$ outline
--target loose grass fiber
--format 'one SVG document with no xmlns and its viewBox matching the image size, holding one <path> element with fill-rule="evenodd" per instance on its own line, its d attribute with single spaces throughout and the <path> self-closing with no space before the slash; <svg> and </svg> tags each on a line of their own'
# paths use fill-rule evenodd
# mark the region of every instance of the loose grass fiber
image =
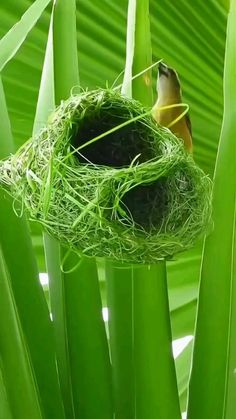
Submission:
<svg viewBox="0 0 236 419">
<path fill-rule="evenodd" d="M 72 249 L 89 256 L 109 257 L 131 263 L 154 263 L 160 259 L 169 257 L 192 246 L 198 237 L 206 232 L 211 216 L 211 181 L 195 163 L 191 155 L 185 151 L 182 140 L 177 138 L 167 129 L 156 125 L 150 113 L 137 101 L 124 97 L 114 90 L 100 89 L 92 91 L 86 91 L 78 95 L 73 95 L 59 106 L 51 116 L 48 125 L 21 147 L 15 155 L 0 163 L 1 183 L 10 186 L 10 193 L 27 209 L 31 219 L 39 221 L 48 232 Z"/>
</svg>

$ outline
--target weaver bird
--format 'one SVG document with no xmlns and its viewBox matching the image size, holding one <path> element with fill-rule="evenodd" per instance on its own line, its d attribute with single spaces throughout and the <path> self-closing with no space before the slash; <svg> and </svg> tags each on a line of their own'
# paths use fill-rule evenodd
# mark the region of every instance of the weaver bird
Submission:
<svg viewBox="0 0 236 419">
<path fill-rule="evenodd" d="M 159 76 L 157 82 L 157 91 L 158 97 L 156 102 L 152 110 L 152 114 L 155 120 L 161 125 L 169 128 L 176 136 L 181 138 L 184 142 L 185 148 L 190 152 L 192 152 L 192 137 L 191 124 L 190 119 L 187 113 L 176 122 L 171 125 L 172 121 L 173 123 L 183 111 L 183 107 L 175 107 L 167 109 L 160 109 L 163 107 L 176 104 L 182 103 L 182 96 L 180 83 L 177 72 L 173 69 L 168 67 L 161 62 L 158 67 L 159 71 Z"/>
</svg>

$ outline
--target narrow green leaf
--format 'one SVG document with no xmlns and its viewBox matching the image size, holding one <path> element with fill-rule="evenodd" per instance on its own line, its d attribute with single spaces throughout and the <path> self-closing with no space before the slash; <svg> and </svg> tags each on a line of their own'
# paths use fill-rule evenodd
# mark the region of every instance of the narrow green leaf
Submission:
<svg viewBox="0 0 236 419">
<path fill-rule="evenodd" d="M 3 419 L 13 419 L 12 414 L 10 407 L 5 384 L 2 372 L 2 359 L 0 359 L 0 418 Z"/>
<path fill-rule="evenodd" d="M 59 387 L 55 357 L 55 350 L 53 336 L 53 331 L 48 309 L 43 290 L 39 282 L 39 276 L 30 238 L 28 227 L 24 219 L 17 218 L 12 209 L 12 201 L 8 199 L 4 193 L 0 190 L 0 212 L 1 210 L 0 225 L 1 243 L 4 256 L 10 274 L 12 289 L 23 330 L 29 351 L 37 385 L 40 392 L 40 397 L 45 418 L 50 418 L 54 415 L 59 419 L 63 418 L 63 410 Z"/>
<path fill-rule="evenodd" d="M 128 97 L 132 97 L 132 73 L 134 53 L 135 43 L 135 33 L 136 11 L 136 0 L 129 0 L 128 4 L 127 19 L 126 45 L 126 58 L 125 69 L 122 87 L 121 92 Z"/>
<path fill-rule="evenodd" d="M 134 55 L 132 73 L 133 76 L 138 73 L 147 68 L 152 64 L 152 49 L 150 28 L 149 9 L 149 0 L 136 0 L 136 13 L 135 30 L 134 51 Z M 145 106 L 153 106 L 152 83 L 152 71 L 151 69 L 146 72 L 140 77 L 132 81 L 133 97 L 138 100 Z"/>
<path fill-rule="evenodd" d="M 172 340 L 171 331 L 167 287 L 166 268 L 164 261 L 156 265 L 148 266 L 134 266 L 133 271 L 134 331 L 134 355 L 135 377 L 136 401 L 136 419 L 151 419 L 157 417 L 165 419 L 181 417 L 178 395 L 176 376 L 171 344 Z"/>
<path fill-rule="evenodd" d="M 141 101 L 145 106 L 152 106 L 153 102 L 152 93 L 152 73 L 150 69 L 132 82 L 132 77 L 138 74 L 151 65 L 152 61 L 152 52 L 150 36 L 149 5 L 149 0 L 129 0 L 128 4 L 127 23 L 126 48 L 126 60 L 124 77 L 121 92 L 129 97 L 132 97 L 132 92 L 134 89 L 136 99 Z"/>
<path fill-rule="evenodd" d="M 109 317 L 108 325 L 109 327 L 109 339 L 112 363 L 115 416 L 116 419 L 130 419 L 135 417 L 134 409 L 135 409 L 134 388 L 133 351 L 132 306 L 132 266 L 119 262 L 112 262 L 107 259 L 105 268 L 107 289 L 107 301 Z"/>
<path fill-rule="evenodd" d="M 49 277 L 50 304 L 53 317 L 55 345 L 59 380 L 63 403 L 66 417 L 74 419 L 74 412 L 71 381 L 69 361 L 68 346 L 66 326 L 66 316 L 64 303 L 65 299 L 64 294 L 64 282 L 62 273 L 60 267 L 60 246 L 58 242 L 46 233 L 44 233 L 44 246 L 46 261 L 46 265 Z M 36 110 L 33 130 L 33 134 L 36 134 L 38 130 L 42 128 L 47 122 L 49 114 L 55 109 L 54 86 L 53 48 L 53 16 L 54 10 L 53 8 L 50 24 L 46 49 Z"/>
<path fill-rule="evenodd" d="M 76 0 L 70 0 L 64 1 L 62 0 L 57 0 L 55 5 L 53 27 L 54 63 L 54 76 L 55 98 L 56 105 L 60 104 L 60 101 L 69 97 L 73 88 L 76 87 L 79 91 L 79 73 L 78 60 L 77 43 L 76 20 Z"/>
<path fill-rule="evenodd" d="M 49 282 L 50 304 L 53 317 L 54 333 L 56 352 L 59 379 L 64 408 L 66 417 L 74 418 L 74 411 L 72 391 L 71 376 L 69 359 L 66 323 L 65 298 L 64 291 L 64 279 L 60 267 L 60 247 L 59 242 L 54 239 L 46 233 L 44 233 L 44 247 L 46 260 L 46 264 L 49 277 Z M 53 45 L 53 26 L 54 10 L 53 8 L 50 24 L 46 49 L 36 111 L 34 123 L 33 135 L 46 124 L 49 114 L 55 109 L 54 84 Z"/>
<path fill-rule="evenodd" d="M 111 387 L 111 380 L 108 348 L 102 314 L 102 307 L 95 260 L 82 258 L 80 266 L 71 273 L 63 274 L 60 270 L 60 262 L 63 258 L 59 244 L 49 236 L 45 234 L 47 265 L 50 281 L 50 295 L 57 349 L 58 365 L 62 389 L 68 413 L 72 399 L 75 405 L 69 417 L 97 418 L 101 419 L 112 418 Z M 78 264 L 78 255 L 71 254 L 64 264 L 64 269 L 69 270 Z"/>
<path fill-rule="evenodd" d="M 102 317 L 102 307 L 97 274 L 96 260 L 83 258 L 79 267 L 75 272 L 66 274 L 64 278 L 65 302 L 69 351 L 71 370 L 71 378 L 73 389 L 73 394 L 76 416 L 88 419 L 113 419 L 113 410 L 111 394 L 111 373 L 110 369 L 108 348 L 104 323 Z M 78 256 L 74 255 L 65 264 L 65 268 L 70 268 L 78 262 Z"/>
<path fill-rule="evenodd" d="M 228 18 L 227 37 L 226 44 L 224 78 L 224 116 L 214 178 L 213 203 L 213 210 L 214 232 L 206 239 L 202 264 L 201 281 L 192 372 L 191 376 L 189 398 L 188 419 L 206 419 L 210 417 L 217 419 L 233 419 L 235 415 L 236 404 L 235 399 L 236 383 L 235 379 L 236 327 L 236 293 L 235 248 L 236 198 L 236 188 L 235 184 L 236 172 L 235 158 L 236 154 L 235 138 L 236 130 L 236 103 L 235 99 L 236 83 L 236 28 L 235 24 L 236 0 L 231 0 Z"/>
<path fill-rule="evenodd" d="M 10 122 L 7 110 L 7 106 L 5 96 L 1 75 L 0 76 L 0 109 L 1 131 L 1 144 L 0 155 L 0 159 L 6 158 L 9 154 L 14 152 L 14 143 L 12 135 Z"/>
<path fill-rule="evenodd" d="M 0 73 L 7 63 L 12 59 L 19 49 L 25 40 L 28 34 L 32 29 L 40 17 L 44 10 L 51 1 L 52 0 L 35 0 L 33 4 L 28 9 L 17 24 L 13 26 L 10 30 L 0 41 Z"/>
<path fill-rule="evenodd" d="M 66 329 L 65 308 L 63 304 L 64 300 L 63 276 L 60 267 L 60 246 L 58 242 L 46 233 L 44 233 L 44 246 L 47 270 L 49 277 L 50 305 L 53 316 L 55 346 L 56 350 L 58 373 L 61 393 L 66 417 L 73 419 L 74 415 L 71 381 L 69 365 L 68 345 Z M 33 136 L 46 124 L 49 114 L 55 109 L 54 86 L 53 48 L 53 16 L 54 10 L 53 8 L 50 24 L 44 62 L 43 67 L 39 92 L 33 130 Z"/>
<path fill-rule="evenodd" d="M 49 276 L 49 286 L 51 310 L 52 311 L 57 361 L 60 384 L 64 405 L 66 417 L 73 419 L 75 416 L 73 400 L 70 363 L 68 345 L 68 340 L 66 316 L 65 287 L 64 282 L 64 276 L 60 268 L 60 243 L 46 233 L 44 235 L 44 245 L 47 271 Z"/>
<path fill-rule="evenodd" d="M 226 392 L 224 408 L 224 417 L 227 419 L 233 419 L 235 415 L 236 403 L 235 399 L 236 385 L 235 381 L 236 373 L 236 309 L 236 283 L 235 285 L 236 277 L 236 261 L 235 259 L 236 251 L 236 203 L 235 201 L 235 208 L 233 233 L 233 237 L 232 260 L 231 297 L 231 305 L 229 330 L 228 351 L 228 362 L 226 374 Z"/>
<path fill-rule="evenodd" d="M 3 255 L 1 247 L 0 248 L 0 342 L 1 364 L 2 375 L 5 385 L 13 417 L 26 418 L 42 419 L 43 415 L 41 411 L 40 404 L 37 391 L 37 387 L 34 380 L 34 374 L 31 368 L 30 359 L 20 322 L 11 286 L 11 282 L 10 278 Z"/>
<path fill-rule="evenodd" d="M 51 17 L 46 48 L 45 56 L 43 66 L 41 79 L 38 97 L 35 115 L 34 122 L 33 131 L 33 135 L 37 133 L 46 123 L 48 119 L 49 115 L 53 111 L 55 107 L 54 92 L 54 79 L 53 56 L 53 45 L 52 22 L 52 17 Z"/>
</svg>

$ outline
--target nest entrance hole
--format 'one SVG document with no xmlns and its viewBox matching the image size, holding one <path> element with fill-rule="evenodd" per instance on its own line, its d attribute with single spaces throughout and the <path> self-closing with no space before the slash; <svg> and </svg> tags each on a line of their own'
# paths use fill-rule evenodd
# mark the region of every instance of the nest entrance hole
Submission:
<svg viewBox="0 0 236 419">
<path fill-rule="evenodd" d="M 145 138 L 145 131 L 147 128 L 139 121 L 135 121 L 107 135 L 82 149 L 76 155 L 79 162 L 84 163 L 90 162 L 97 165 L 101 165 L 110 166 L 116 168 L 128 166 L 139 153 L 140 155 L 138 161 L 141 163 L 155 157 L 151 146 Z M 92 112 L 84 117 L 73 129 L 71 142 L 72 146 L 76 148 L 94 138 L 133 118 L 126 109 L 116 108 L 113 106 L 107 109 L 99 109 L 99 112 Z"/>
<path fill-rule="evenodd" d="M 159 230 L 168 211 L 168 207 L 169 201 L 168 196 L 167 179 L 163 177 L 149 184 L 145 185 L 138 185 L 132 189 L 127 192 L 122 199 L 123 208 L 132 218 L 135 224 L 141 226 L 145 231 L 150 232 L 155 230 Z"/>
</svg>

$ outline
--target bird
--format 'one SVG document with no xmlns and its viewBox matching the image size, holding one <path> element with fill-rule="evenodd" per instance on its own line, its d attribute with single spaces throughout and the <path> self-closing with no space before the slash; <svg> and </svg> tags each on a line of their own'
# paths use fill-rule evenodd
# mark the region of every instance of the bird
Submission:
<svg viewBox="0 0 236 419">
<path fill-rule="evenodd" d="M 158 66 L 159 73 L 157 81 L 157 100 L 152 109 L 152 115 L 158 124 L 168 128 L 178 137 L 182 139 L 185 147 L 188 152 L 192 153 L 193 148 L 191 123 L 190 118 L 188 113 L 176 121 L 183 111 L 183 107 L 175 107 L 163 109 L 162 108 L 172 105 L 182 103 L 182 95 L 180 81 L 177 73 L 174 69 L 169 67 L 162 62 L 160 62 Z"/>
</svg>

